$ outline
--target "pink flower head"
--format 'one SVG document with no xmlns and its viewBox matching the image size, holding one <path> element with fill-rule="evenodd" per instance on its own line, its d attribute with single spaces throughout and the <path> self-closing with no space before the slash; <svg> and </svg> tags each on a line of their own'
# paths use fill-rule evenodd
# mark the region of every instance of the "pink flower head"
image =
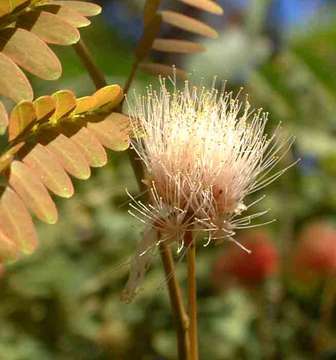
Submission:
<svg viewBox="0 0 336 360">
<path fill-rule="evenodd" d="M 260 110 L 252 111 L 248 102 L 242 103 L 230 93 L 213 88 L 193 87 L 187 82 L 182 90 L 178 90 L 174 83 L 171 92 L 166 86 L 165 81 L 161 80 L 159 92 L 154 91 L 150 88 L 145 96 L 136 97 L 135 104 L 130 107 L 135 136 L 131 144 L 146 167 L 146 183 L 149 187 L 150 202 L 145 204 L 132 198 L 130 213 L 162 234 L 161 240 L 178 241 L 183 249 L 183 234 L 188 229 L 207 234 L 207 245 L 213 238 L 225 238 L 232 239 L 236 229 L 250 226 L 252 220 L 266 213 L 262 212 L 244 217 L 238 217 L 253 204 L 247 205 L 245 201 L 246 196 L 263 188 L 282 174 L 286 169 L 270 174 L 271 171 L 284 155 L 291 145 L 292 139 L 280 140 L 278 128 L 270 137 L 264 134 L 268 115 Z"/>
</svg>

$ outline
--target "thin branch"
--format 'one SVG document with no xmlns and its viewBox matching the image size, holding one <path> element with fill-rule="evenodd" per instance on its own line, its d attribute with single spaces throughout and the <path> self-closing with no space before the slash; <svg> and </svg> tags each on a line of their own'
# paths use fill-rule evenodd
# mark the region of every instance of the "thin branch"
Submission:
<svg viewBox="0 0 336 360">
<path fill-rule="evenodd" d="M 124 94 L 127 94 L 132 83 L 135 77 L 139 64 L 138 60 L 136 58 L 134 62 L 133 62 L 130 74 L 124 86 Z"/>
<path fill-rule="evenodd" d="M 170 247 L 164 241 L 160 245 L 160 252 L 166 276 L 170 298 L 171 305 L 173 314 L 175 318 L 177 331 L 178 351 L 178 360 L 184 360 L 188 359 L 189 349 L 189 341 L 188 334 L 189 320 L 184 307 L 182 299 L 181 292 L 176 276 L 173 259 Z"/>
<path fill-rule="evenodd" d="M 158 14 L 157 12 L 162 0 L 157 0 L 153 1 L 146 1 L 144 11 L 144 30 L 143 34 L 138 43 L 137 48 L 135 51 L 135 58 L 131 70 L 130 74 L 125 84 L 124 89 L 124 93 L 127 94 L 130 87 L 134 79 L 139 66 L 140 62 L 147 58 L 152 48 L 153 43 L 154 39 L 158 36 L 160 30 L 161 20 L 161 16 L 159 19 L 159 24 L 157 21 L 151 22 L 154 20 L 157 20 Z M 154 35 L 153 31 L 157 32 Z M 141 49 L 139 54 L 139 49 Z"/>
<path fill-rule="evenodd" d="M 96 89 L 99 89 L 107 85 L 104 75 L 94 61 L 93 57 L 92 56 L 84 42 L 81 37 L 78 43 L 74 44 L 73 47 L 87 70 L 92 80 L 95 85 Z"/>
<path fill-rule="evenodd" d="M 139 159 L 138 158 L 136 153 L 134 149 L 129 148 L 127 152 L 128 152 L 129 157 L 133 171 L 135 175 L 138 185 L 139 188 L 141 192 L 146 192 L 147 188 L 147 186 L 142 181 L 144 178 L 144 171 L 141 160 Z"/>
<path fill-rule="evenodd" d="M 187 231 L 185 235 L 185 243 L 188 248 L 187 253 L 187 259 L 188 281 L 188 311 L 190 323 L 189 328 L 190 352 L 190 360 L 198 360 L 199 357 L 198 352 L 198 337 L 197 314 L 197 295 L 196 272 L 196 247 L 192 237 L 192 231 Z"/>
</svg>

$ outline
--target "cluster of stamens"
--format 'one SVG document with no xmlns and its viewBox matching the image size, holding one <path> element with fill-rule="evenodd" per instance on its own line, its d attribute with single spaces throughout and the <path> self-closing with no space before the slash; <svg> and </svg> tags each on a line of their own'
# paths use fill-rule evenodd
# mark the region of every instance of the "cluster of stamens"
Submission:
<svg viewBox="0 0 336 360">
<path fill-rule="evenodd" d="M 246 196 L 266 186 L 282 174 L 286 169 L 281 170 L 270 175 L 271 171 L 287 152 L 291 145 L 292 139 L 281 140 L 278 127 L 271 136 L 264 135 L 267 122 L 267 113 L 252 110 L 247 100 L 243 103 L 230 92 L 219 91 L 215 88 L 191 87 L 187 81 L 182 91 L 172 84 L 172 91 L 168 90 L 165 81 L 161 80 L 159 92 L 149 88 L 146 95 L 135 98 L 135 105 L 131 106 L 131 115 L 135 135 L 132 145 L 146 168 L 146 183 L 149 189 L 148 203 L 144 204 L 131 196 L 132 200 L 130 213 L 142 221 L 160 232 L 160 241 L 178 241 L 183 249 L 183 236 L 186 230 L 207 233 L 207 244 L 216 238 L 227 238 L 233 240 L 234 229 L 249 227 L 253 219 L 265 214 L 265 210 L 245 217 L 240 217 L 241 213 L 256 203 L 246 205 L 244 201 Z"/>
</svg>

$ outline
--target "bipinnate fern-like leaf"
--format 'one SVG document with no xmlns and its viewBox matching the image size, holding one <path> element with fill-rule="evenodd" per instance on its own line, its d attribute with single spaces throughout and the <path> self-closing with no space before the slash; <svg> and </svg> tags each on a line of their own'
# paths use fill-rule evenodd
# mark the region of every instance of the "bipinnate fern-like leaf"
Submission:
<svg viewBox="0 0 336 360">
<path fill-rule="evenodd" d="M 37 236 L 30 212 L 45 223 L 52 224 L 56 223 L 58 218 L 58 212 L 50 193 L 66 198 L 72 197 L 74 190 L 70 175 L 83 180 L 90 177 L 90 167 L 100 167 L 105 165 L 107 161 L 107 155 L 104 147 L 117 151 L 127 150 L 129 143 L 129 120 L 127 116 L 113 111 L 123 99 L 123 90 L 117 85 L 110 85 L 96 91 L 92 96 L 76 99 L 75 95 L 69 90 L 61 90 L 49 96 L 44 96 L 33 101 L 23 100 L 16 105 L 8 116 L 8 126 L 9 148 L 0 158 L 0 171 L 4 184 L 0 200 L 0 261 L 16 259 L 21 253 L 31 253 L 37 246 Z"/>
<path fill-rule="evenodd" d="M 163 10 L 159 11 L 161 0 L 147 0 L 145 4 L 144 13 L 144 32 L 137 49 L 135 55 L 140 68 L 146 72 L 155 75 L 171 75 L 174 70 L 178 78 L 186 78 L 187 74 L 183 69 L 177 69 L 173 70 L 172 64 L 167 64 L 148 62 L 146 58 L 151 49 L 162 52 L 186 54 L 191 54 L 204 51 L 204 47 L 199 43 L 182 39 L 171 39 L 157 38 L 161 22 L 165 23 L 180 29 L 185 32 L 188 32 L 210 38 L 216 38 L 218 35 L 216 30 L 201 21 L 184 14 L 170 10 Z M 219 15 L 223 14 L 223 10 L 215 1 L 209 0 L 179 0 L 179 1 L 197 9 L 205 11 L 212 14 Z"/>
<path fill-rule="evenodd" d="M 80 37 L 78 29 L 91 24 L 87 17 L 98 15 L 102 9 L 96 4 L 83 1 L 34 0 L 0 0 L 0 7 L 0 95 L 7 97 L 17 103 L 23 100 L 31 101 L 33 97 L 33 90 L 23 70 L 45 80 L 55 80 L 61 76 L 62 71 L 61 62 L 47 44 L 62 45 L 71 45 L 77 43 Z M 0 105 L 0 132 L 6 121 L 3 110 Z"/>
</svg>

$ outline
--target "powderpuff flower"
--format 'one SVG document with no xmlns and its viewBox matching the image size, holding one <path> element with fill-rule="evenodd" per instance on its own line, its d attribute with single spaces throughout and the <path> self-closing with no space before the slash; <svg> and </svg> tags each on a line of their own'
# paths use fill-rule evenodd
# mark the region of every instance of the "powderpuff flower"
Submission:
<svg viewBox="0 0 336 360">
<path fill-rule="evenodd" d="M 318 276 L 322 277 L 336 275 L 336 227 L 329 223 L 325 222 L 314 222 L 303 228 L 298 237 L 298 243 L 294 254 L 293 265 L 296 273 L 303 279 L 309 279 L 313 276 Z"/>
<path fill-rule="evenodd" d="M 134 135 L 132 146 L 145 166 L 146 173 L 144 181 L 149 190 L 148 203 L 139 202 L 129 194 L 132 200 L 129 212 L 146 225 L 145 236 L 136 253 L 139 257 L 163 241 L 178 243 L 178 252 L 185 248 L 184 235 L 187 230 L 197 234 L 205 234 L 207 246 L 214 239 L 224 238 L 235 242 L 234 236 L 237 229 L 260 225 L 251 225 L 252 220 L 267 213 L 267 210 L 243 217 L 239 216 L 262 198 L 250 204 L 245 201 L 246 196 L 263 188 L 284 173 L 284 169 L 271 174 L 272 170 L 288 151 L 292 143 L 292 138 L 283 139 L 279 133 L 279 126 L 269 137 L 265 133 L 268 115 L 260 110 L 252 110 L 247 100 L 242 104 L 231 92 L 219 91 L 213 86 L 209 89 L 203 86 L 191 86 L 187 81 L 180 91 L 176 86 L 176 82 L 172 81 L 171 91 L 166 84 L 165 80 L 161 79 L 159 91 L 155 91 L 150 87 L 144 96 L 135 96 L 134 105 L 129 105 Z M 148 267 L 148 261 L 138 258 L 135 273 L 143 274 L 142 269 Z M 160 235 L 154 237 L 149 229 Z M 150 239 L 155 239 L 149 247 Z"/>
<path fill-rule="evenodd" d="M 224 237 L 231 238 L 237 229 L 250 225 L 252 219 L 261 216 L 264 212 L 237 219 L 241 213 L 254 204 L 246 205 L 245 200 L 246 196 L 261 189 L 281 175 L 286 169 L 282 170 L 270 175 L 271 171 L 286 153 L 291 145 L 292 139 L 279 139 L 279 128 L 270 136 L 266 135 L 267 114 L 260 111 L 252 111 L 247 101 L 243 104 L 230 93 L 202 87 L 191 87 L 187 81 L 183 90 L 179 90 L 173 85 L 173 90 L 169 91 L 162 79 L 160 89 L 157 93 L 150 88 L 145 96 L 136 97 L 135 105 L 131 107 L 131 115 L 135 136 L 132 142 L 133 147 L 146 167 L 146 176 L 145 183 L 149 186 L 150 202 L 145 204 L 133 198 L 131 214 L 160 232 L 163 239 L 183 242 L 183 234 L 188 229 L 207 232 L 209 241 L 213 238 Z"/>
<path fill-rule="evenodd" d="M 230 247 L 219 257 L 215 263 L 212 275 L 213 282 L 216 288 L 220 288 L 227 283 L 228 278 L 238 281 L 241 284 L 247 286 L 254 286 L 263 282 L 277 272 L 279 264 L 279 257 L 277 249 L 267 232 L 261 231 L 250 231 L 243 234 L 239 237 L 239 241 L 245 245 L 250 250 L 250 254 L 243 252 L 237 247 Z"/>
</svg>

